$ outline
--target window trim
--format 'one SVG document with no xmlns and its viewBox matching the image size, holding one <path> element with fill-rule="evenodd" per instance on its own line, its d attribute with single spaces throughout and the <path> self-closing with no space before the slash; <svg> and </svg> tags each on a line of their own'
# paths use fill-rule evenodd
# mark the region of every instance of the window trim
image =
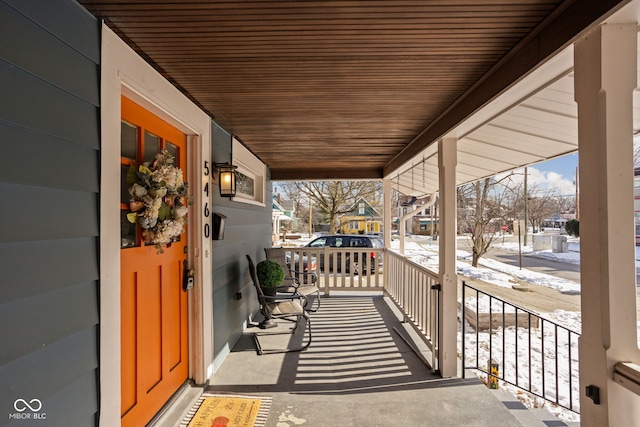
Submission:
<svg viewBox="0 0 640 427">
<path fill-rule="evenodd" d="M 232 201 L 265 207 L 266 194 L 266 165 L 262 162 L 234 137 L 232 139 L 232 154 L 233 164 L 238 167 L 237 171 L 253 179 L 254 181 L 254 193 L 253 197 L 245 194 L 237 193 L 232 199 Z"/>
</svg>

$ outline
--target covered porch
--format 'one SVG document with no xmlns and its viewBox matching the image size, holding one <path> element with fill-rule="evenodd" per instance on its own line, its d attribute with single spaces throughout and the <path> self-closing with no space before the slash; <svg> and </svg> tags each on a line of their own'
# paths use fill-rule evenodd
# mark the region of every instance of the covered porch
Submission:
<svg viewBox="0 0 640 427">
<path fill-rule="evenodd" d="M 206 393 L 225 395 L 256 396 L 270 399 L 270 407 L 265 426 L 374 426 L 397 425 L 409 426 L 428 425 L 455 426 L 522 426 L 567 425 L 544 410 L 528 410 L 511 394 L 498 390 L 490 390 L 474 376 L 444 379 L 433 372 L 426 363 L 429 351 L 421 342 L 391 299 L 380 292 L 335 291 L 328 297 L 323 297 L 322 310 L 312 314 L 313 344 L 306 352 L 257 356 L 251 335 L 256 329 L 249 327 L 205 389 Z M 266 342 L 272 345 L 295 346 L 304 338 L 301 330 L 289 339 L 288 334 Z M 176 422 L 187 418 L 184 408 L 158 422 Z"/>
<path fill-rule="evenodd" d="M 353 401 L 348 407 L 381 416 L 391 414 L 393 403 L 416 402 L 426 409 L 436 393 L 442 399 L 431 417 L 444 425 L 456 423 L 456 413 L 471 388 L 461 377 L 457 345 L 456 186 L 580 150 L 581 315 L 579 394 L 582 426 L 640 426 L 640 353 L 637 336 L 634 236 L 633 137 L 640 132 L 638 77 L 638 31 L 640 0 L 528 0 L 286 1 L 0 0 L 0 17 L 7 34 L 1 47 L 0 84 L 6 100 L 0 107 L 1 179 L 0 264 L 4 274 L 1 299 L 4 346 L 0 363 L 6 424 L 17 424 L 25 416 L 45 415 L 48 426 L 144 426 L 186 381 L 222 391 L 283 387 L 273 406 L 283 414 L 292 395 L 311 414 L 326 410 L 321 403 Z M 382 300 L 370 299 L 351 320 L 334 321 L 346 305 L 338 292 L 352 282 L 328 275 L 323 310 L 316 314 L 317 340 L 308 353 L 277 359 L 258 355 L 244 347 L 250 317 L 256 310 L 245 255 L 260 259 L 271 242 L 271 182 L 291 180 L 379 180 L 384 184 L 384 261 L 381 276 L 366 274 L 367 291 L 385 292 L 403 312 L 400 317 L 427 350 L 425 370 L 391 328 L 368 316 L 376 311 L 385 318 Z M 147 258 L 170 260 L 171 280 L 164 280 L 156 267 L 147 283 L 134 286 L 121 258 L 127 252 L 128 198 L 123 160 L 144 157 L 147 135 L 136 123 L 135 148 L 128 154 L 124 97 L 178 131 L 192 204 L 182 252 L 168 256 L 146 246 Z M 390 250 L 392 189 L 414 197 L 439 194 L 439 268 L 430 274 Z M 245 192 L 235 197 L 223 195 L 218 171 L 224 162 L 239 167 Z M 504 410 L 476 408 L 469 419 L 498 418 Z M 163 347 L 165 342 L 182 367 L 177 376 Z M 150 156 L 162 149 L 153 130 L 149 133 Z M 382 365 L 370 353 L 388 351 L 392 357 Z M 336 324 L 354 323 L 354 330 L 335 330 Z M 18 409 L 26 402 L 40 402 L 25 413 Z M 162 303 L 170 299 L 181 304 L 165 311 Z M 126 317 L 141 320 L 135 328 L 127 328 Z M 477 384 L 477 398 L 485 401 L 486 390 Z M 137 310 L 153 299 L 154 311 Z M 140 407 L 140 419 L 130 418 L 133 407 Z M 462 393 L 451 403 L 450 389 Z"/>
<path fill-rule="evenodd" d="M 145 22 L 145 9 L 104 2 L 85 1 L 90 10 L 115 27 L 115 31 L 209 114 L 215 135 L 225 128 L 233 148 L 202 146 L 193 157 L 203 161 L 203 169 L 228 158 L 235 162 L 241 149 L 254 154 L 263 172 L 255 175 L 256 188 L 272 180 L 321 180 L 372 179 L 384 181 L 384 242 L 388 250 L 391 230 L 391 189 L 418 197 L 437 193 L 440 201 L 439 267 L 435 275 L 424 274 L 399 257 L 397 270 L 390 252 L 385 252 L 383 283 L 374 285 L 387 291 L 404 309 L 403 318 L 409 321 L 431 352 L 430 371 L 448 379 L 461 376 L 457 355 L 456 186 L 580 150 L 580 208 L 583 234 L 582 320 L 580 390 L 585 425 L 633 425 L 640 417 L 637 385 L 619 377 L 616 365 L 640 360 L 636 338 L 633 246 L 633 184 L 632 137 L 639 127 L 633 110 L 637 84 L 637 42 L 638 2 L 560 2 L 551 11 L 540 6 L 522 36 L 518 36 L 522 17 L 514 19 L 510 46 L 476 70 L 466 67 L 463 79 L 454 82 L 453 71 L 460 71 L 466 59 L 483 57 L 475 50 L 463 53 L 446 50 L 453 44 L 430 38 L 450 61 L 444 71 L 433 57 L 420 57 L 430 65 L 431 81 L 418 74 L 426 68 L 415 59 L 427 50 L 420 42 L 402 53 L 403 65 L 396 73 L 377 74 L 360 87 L 363 63 L 368 72 L 400 64 L 389 52 L 400 52 L 398 45 L 381 55 L 372 55 L 350 29 L 360 18 L 360 11 L 345 10 L 346 22 L 331 28 L 344 45 L 334 52 L 328 42 L 321 47 L 326 56 L 317 63 L 317 36 L 326 41 L 324 24 L 333 11 L 320 10 L 312 16 L 319 30 L 307 39 L 306 26 L 275 11 L 258 8 L 234 27 L 240 34 L 205 32 L 210 28 L 225 28 L 231 22 L 206 21 L 184 37 L 190 48 L 175 45 L 172 33 L 181 31 L 186 17 L 200 14 L 185 8 L 179 22 Z M 242 384 L 241 371 L 228 384 L 222 380 L 223 366 L 235 356 L 236 340 L 250 306 L 236 307 L 229 297 L 248 287 L 242 256 L 249 251 L 255 257 L 263 250 L 250 235 L 237 230 L 243 225 L 260 235 L 265 228 L 246 215 L 237 215 L 227 242 L 210 242 L 208 234 L 199 235 L 192 259 L 199 262 L 212 253 L 211 261 L 203 262 L 196 292 L 198 346 L 194 346 L 194 379 L 199 383 L 212 380 L 211 387 Z M 208 225 L 208 203 L 227 213 L 238 214 L 238 199 L 222 200 L 209 194 L 209 179 L 194 173 L 194 183 L 206 191 L 197 202 L 205 215 L 197 225 Z M 454 11 L 429 16 L 417 24 L 405 17 L 413 13 L 411 4 L 393 18 L 417 32 Z M 387 44 L 385 12 L 370 10 L 375 37 L 378 50 Z M 464 10 L 466 21 L 455 30 L 464 32 L 484 11 Z M 264 50 L 263 35 L 272 28 L 277 28 L 270 50 Z M 335 390 L 336 378 L 326 376 L 323 394 Z M 403 82 L 401 91 L 396 85 L 379 91 L 379 82 Z M 435 89 L 459 86 L 440 99 Z M 319 384 L 303 375 L 304 391 Z M 339 286 L 332 277 L 325 278 L 326 290 Z M 266 11 L 274 26 L 259 22 Z M 207 10 L 211 20 L 219 19 L 219 10 Z M 301 385 L 296 369 L 292 380 L 297 388 Z M 384 369 L 374 364 L 374 371 L 384 377 Z M 500 21 L 502 15 L 492 8 L 490 14 Z M 296 10 L 296 17 L 307 17 L 306 11 Z M 291 360 L 302 363 L 307 353 Z M 235 18 L 236 9 L 222 11 Z M 417 73 L 405 81 L 409 69 Z M 268 194 L 256 203 L 263 207 Z M 171 11 L 161 13 L 170 21 Z M 210 44 L 205 38 L 220 37 Z M 384 6 L 394 11 L 391 1 Z"/>
</svg>

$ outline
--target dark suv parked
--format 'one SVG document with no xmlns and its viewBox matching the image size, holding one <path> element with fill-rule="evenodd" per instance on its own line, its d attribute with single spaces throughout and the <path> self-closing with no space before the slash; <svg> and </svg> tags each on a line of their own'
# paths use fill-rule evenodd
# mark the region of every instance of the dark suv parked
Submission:
<svg viewBox="0 0 640 427">
<path fill-rule="evenodd" d="M 315 248 L 322 248 L 326 247 L 337 248 L 343 248 L 352 251 L 359 251 L 354 253 L 354 264 L 358 264 L 359 256 L 359 252 L 363 252 L 366 254 L 366 250 L 362 251 L 359 248 L 383 248 L 383 243 L 381 239 L 373 236 L 357 235 L 329 235 L 316 238 L 307 244 L 306 247 Z M 378 263 L 375 252 L 370 252 L 368 257 L 371 261 L 370 270 L 372 273 L 376 271 Z M 350 260 L 351 252 L 347 252 L 346 255 L 345 265 L 346 273 L 349 273 Z M 342 261 L 340 252 L 337 255 L 337 272 L 341 272 Z M 324 272 L 324 253 L 319 253 L 320 263 L 320 270 Z M 362 271 L 366 273 L 367 256 L 363 258 Z M 329 261 L 329 271 L 334 271 L 333 266 L 333 256 Z"/>
</svg>

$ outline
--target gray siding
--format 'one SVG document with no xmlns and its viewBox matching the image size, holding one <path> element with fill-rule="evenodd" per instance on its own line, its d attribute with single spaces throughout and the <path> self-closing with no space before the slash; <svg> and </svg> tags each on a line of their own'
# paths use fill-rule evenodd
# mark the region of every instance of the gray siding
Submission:
<svg viewBox="0 0 640 427">
<path fill-rule="evenodd" d="M 95 426 L 97 422 L 99 385 L 98 380 L 98 288 L 99 94 L 100 26 L 98 21 L 73 0 L 0 0 L 0 207 L 0 385 L 0 426 L 46 425 L 51 426 Z M 10 417 L 17 399 L 39 399 L 43 405 L 38 415 L 46 415 L 46 420 L 15 420 Z"/>
<path fill-rule="evenodd" d="M 221 213 L 227 217 L 224 240 L 213 240 L 213 298 L 215 367 L 219 366 L 242 333 L 242 326 L 252 312 L 257 311 L 257 299 L 249 277 L 246 257 L 247 253 L 257 262 L 265 258 L 264 248 L 271 246 L 271 181 L 266 177 L 267 192 L 266 197 L 267 203 L 265 207 L 253 206 L 220 197 L 218 187 L 213 188 L 213 212 Z M 212 137 L 212 161 L 225 162 L 231 160 L 231 136 L 213 122 Z M 241 292 L 244 297 L 237 302 L 234 297 L 237 292 Z"/>
</svg>

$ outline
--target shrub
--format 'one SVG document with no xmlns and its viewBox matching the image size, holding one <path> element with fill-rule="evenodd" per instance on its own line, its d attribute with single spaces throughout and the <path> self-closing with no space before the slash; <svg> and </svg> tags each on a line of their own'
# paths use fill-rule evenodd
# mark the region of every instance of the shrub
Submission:
<svg viewBox="0 0 640 427">
<path fill-rule="evenodd" d="M 573 219 L 566 222 L 565 228 L 568 234 L 572 236 L 579 237 L 580 233 L 579 232 L 579 222 L 577 219 Z"/>
<path fill-rule="evenodd" d="M 280 264 L 273 260 L 266 259 L 258 263 L 256 267 L 258 280 L 261 286 L 270 287 L 274 287 L 278 286 L 282 284 L 284 280 L 284 271 Z"/>
</svg>

